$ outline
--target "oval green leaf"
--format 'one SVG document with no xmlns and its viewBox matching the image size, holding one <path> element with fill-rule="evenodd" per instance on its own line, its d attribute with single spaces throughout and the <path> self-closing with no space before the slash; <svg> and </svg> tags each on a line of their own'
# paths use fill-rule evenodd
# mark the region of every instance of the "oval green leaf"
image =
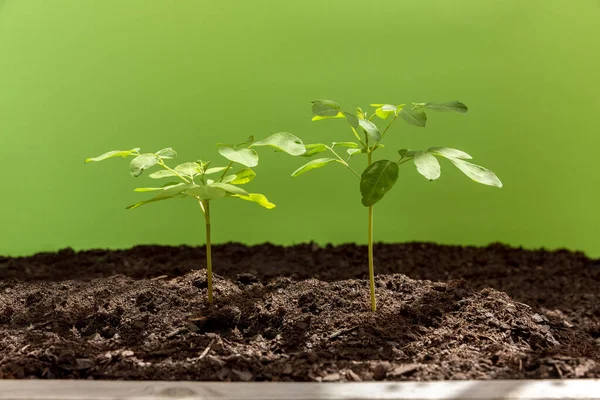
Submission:
<svg viewBox="0 0 600 400">
<path fill-rule="evenodd" d="M 381 139 L 381 135 L 376 125 L 370 121 L 364 119 L 359 121 L 359 124 L 363 130 L 367 133 L 370 138 L 377 142 Z"/>
<path fill-rule="evenodd" d="M 218 188 L 222 189 L 229 193 L 233 194 L 244 195 L 248 195 L 248 192 L 243 189 L 228 183 L 216 182 L 214 182 L 206 186 L 211 187 Z"/>
<path fill-rule="evenodd" d="M 155 172 L 154 172 L 148 176 L 151 178 L 154 179 L 159 179 L 163 178 L 176 176 L 177 175 L 168 170 L 160 170 Z"/>
<path fill-rule="evenodd" d="M 404 120 L 410 124 L 420 127 L 426 127 L 427 117 L 425 112 L 416 110 L 408 110 L 404 108 L 398 113 Z"/>
<path fill-rule="evenodd" d="M 229 167 L 212 167 L 214 168 L 209 168 L 205 171 L 204 175 L 209 175 L 225 171 Z"/>
<path fill-rule="evenodd" d="M 309 144 L 305 145 L 306 151 L 302 156 L 305 157 L 310 157 L 316 154 L 324 152 L 328 150 L 328 147 L 324 144 L 319 143 L 315 144 Z"/>
<path fill-rule="evenodd" d="M 253 180 L 256 176 L 256 174 L 252 169 L 246 168 L 248 169 L 243 169 L 237 172 L 233 175 L 233 179 L 227 182 L 236 185 L 241 185 L 246 184 Z M 224 182 L 226 180 L 227 176 L 224 178 Z"/>
<path fill-rule="evenodd" d="M 165 148 L 160 150 L 155 153 L 158 157 L 165 159 L 173 159 L 177 157 L 177 155 L 176 151 L 171 148 Z"/>
<path fill-rule="evenodd" d="M 414 156 L 413 161 L 417 169 L 417 171 L 427 179 L 431 181 L 439 178 L 441 174 L 441 168 L 439 163 L 435 156 L 427 152 L 415 152 Z"/>
<path fill-rule="evenodd" d="M 441 156 L 448 158 L 455 158 L 468 160 L 473 158 L 470 155 L 460 150 L 446 147 L 432 147 L 427 151 L 433 154 Z"/>
<path fill-rule="evenodd" d="M 340 106 L 336 102 L 329 100 L 313 100 L 311 109 L 313 116 L 318 117 L 335 117 L 339 114 L 340 110 Z"/>
<path fill-rule="evenodd" d="M 148 204 L 164 200 L 179 198 L 185 198 L 186 196 L 181 194 L 178 194 L 174 195 L 161 195 L 148 200 L 141 201 L 126 207 L 126 209 L 134 209 L 142 206 Z"/>
<path fill-rule="evenodd" d="M 157 164 L 160 160 L 159 157 L 154 154 L 150 153 L 145 153 L 147 154 L 142 154 L 136 157 L 131 161 L 130 166 L 130 172 L 132 176 L 137 177 L 139 176 L 146 170 Z"/>
<path fill-rule="evenodd" d="M 134 148 L 134 149 L 123 151 L 120 150 L 110 151 L 101 155 L 97 157 L 90 158 L 86 158 L 84 162 L 86 163 L 91 162 L 97 162 L 105 160 L 110 158 L 134 156 L 138 153 L 140 149 L 138 148 Z"/>
<path fill-rule="evenodd" d="M 381 200 L 384 196 L 393 186 L 397 181 L 399 169 L 397 163 L 389 160 L 380 160 L 367 167 L 361 176 L 360 189 L 362 197 L 362 204 L 365 206 L 371 206 Z"/>
<path fill-rule="evenodd" d="M 440 103 L 425 103 L 423 107 L 437 111 L 446 112 L 453 112 L 462 114 L 466 114 L 468 112 L 468 108 L 465 104 L 458 101 L 450 101 L 452 102 Z"/>
<path fill-rule="evenodd" d="M 495 174 L 495 173 L 481 166 L 460 159 L 454 158 L 448 158 L 452 163 L 466 175 L 474 181 L 485 185 L 497 187 L 502 188 L 503 184 Z"/>
<path fill-rule="evenodd" d="M 276 133 L 262 140 L 253 143 L 250 147 L 255 147 L 268 146 L 287 153 L 294 156 L 302 155 L 306 152 L 306 148 L 301 140 L 293 134 L 285 132 L 279 132 L 281 133 Z"/>
<path fill-rule="evenodd" d="M 339 162 L 339 160 L 335 158 L 320 158 L 311 161 L 302 166 L 292 173 L 291 177 L 296 177 L 300 175 L 313 169 L 321 168 L 328 164 L 332 162 Z"/>
<path fill-rule="evenodd" d="M 202 200 L 212 200 L 224 197 L 226 196 L 227 192 L 221 188 L 208 186 L 193 185 L 189 185 L 189 187 L 185 190 L 185 194 L 196 197 Z"/>
<path fill-rule="evenodd" d="M 265 208 L 270 209 L 272 209 L 276 207 L 276 205 L 268 201 L 268 200 L 264 195 L 256 193 L 251 193 L 247 195 L 233 195 L 230 197 L 235 197 L 244 200 L 253 202 L 258 204 Z"/>
<path fill-rule="evenodd" d="M 174 170 L 180 174 L 189 177 L 194 177 L 199 174 L 201 173 L 201 167 L 195 162 L 186 162 L 175 167 Z"/>
<path fill-rule="evenodd" d="M 247 167 L 254 167 L 258 165 L 258 155 L 255 150 L 245 148 L 236 150 L 231 147 L 225 146 L 221 146 L 218 150 L 221 155 L 229 160 L 243 165 Z"/>
</svg>

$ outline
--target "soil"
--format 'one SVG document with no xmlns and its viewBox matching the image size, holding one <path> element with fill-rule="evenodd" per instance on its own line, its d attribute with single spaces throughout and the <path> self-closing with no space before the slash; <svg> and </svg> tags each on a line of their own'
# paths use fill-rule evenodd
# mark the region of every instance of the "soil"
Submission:
<svg viewBox="0 0 600 400">
<path fill-rule="evenodd" d="M 412 243 L 399 245 L 375 245 L 378 312 L 370 312 L 365 246 L 348 245 L 320 247 L 314 244 L 283 247 L 267 244 L 249 247 L 237 243 L 214 246 L 215 304 L 207 306 L 203 248 L 143 246 L 121 251 L 73 251 L 69 249 L 20 258 L 0 258 L 0 378 L 38 378 L 272 381 L 340 381 L 545 378 L 600 378 L 600 265 L 577 252 L 515 249 L 497 243 L 484 248 Z"/>
</svg>

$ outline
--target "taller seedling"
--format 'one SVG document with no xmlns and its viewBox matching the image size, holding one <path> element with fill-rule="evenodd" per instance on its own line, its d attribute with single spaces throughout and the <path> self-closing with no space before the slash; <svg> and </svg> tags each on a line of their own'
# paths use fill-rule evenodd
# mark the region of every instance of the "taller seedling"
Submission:
<svg viewBox="0 0 600 400">
<path fill-rule="evenodd" d="M 319 143 L 306 145 L 307 152 L 303 155 L 307 157 L 326 152 L 331 153 L 332 157 L 314 159 L 296 170 L 291 176 L 296 177 L 308 171 L 333 163 L 341 164 L 359 179 L 363 205 L 368 208 L 368 250 L 371 308 L 376 311 L 373 256 L 373 207 L 396 183 L 399 171 L 399 165 L 412 161 L 420 174 L 431 181 L 439 178 L 441 173 L 438 157 L 446 158 L 472 180 L 485 185 L 502 187 L 502 183 L 492 171 L 466 161 L 473 157 L 462 151 L 446 147 L 432 147 L 427 150 L 416 150 L 402 149 L 398 150 L 399 157 L 397 161 L 385 159 L 373 162 L 373 153 L 383 147 L 382 140 L 393 124 L 399 118 L 410 124 L 425 128 L 427 120 L 426 110 L 445 111 L 466 114 L 468 110 L 467 106 L 457 101 L 446 103 L 412 103 L 411 105 L 371 104 L 375 109 L 371 115 L 359 108 L 353 113 L 343 110 L 336 102 L 328 100 L 317 100 L 312 102 L 313 121 L 329 119 L 345 119 L 348 123 L 356 142 L 334 142 L 330 145 Z M 366 155 L 366 169 L 360 174 L 350 166 L 349 162 L 355 155 Z M 376 117 L 382 121 L 389 121 L 381 131 L 373 121 Z M 335 148 L 347 148 L 343 158 Z"/>
<path fill-rule="evenodd" d="M 130 164 L 130 174 L 137 178 L 145 171 L 156 166 L 163 168 L 149 175 L 152 179 L 179 179 L 175 182 L 169 182 L 159 187 L 143 187 L 134 189 L 135 192 L 153 192 L 155 196 L 128 206 L 127 209 L 134 209 L 153 202 L 171 199 L 191 198 L 198 203 L 204 215 L 206 230 L 206 254 L 208 303 L 213 303 L 210 208 L 213 200 L 224 198 L 234 198 L 254 202 L 268 209 L 276 207 L 263 194 L 250 193 L 238 186 L 246 184 L 255 178 L 256 174 L 251 168 L 256 167 L 259 161 L 258 154 L 253 148 L 268 146 L 295 156 L 304 154 L 306 150 L 301 140 L 289 133 L 277 133 L 255 143 L 253 136 L 243 143 L 235 145 L 219 144 L 218 152 L 230 162 L 225 166 L 209 167 L 210 162 L 201 160 L 180 164 L 171 169 L 164 161 L 176 158 L 177 154 L 172 148 L 166 148 L 153 153 L 140 153 L 139 148 L 123 151 L 111 151 L 94 158 L 87 158 L 85 162 L 95 162 L 117 157 L 134 157 Z M 240 164 L 244 167 L 232 173 L 234 163 Z"/>
</svg>

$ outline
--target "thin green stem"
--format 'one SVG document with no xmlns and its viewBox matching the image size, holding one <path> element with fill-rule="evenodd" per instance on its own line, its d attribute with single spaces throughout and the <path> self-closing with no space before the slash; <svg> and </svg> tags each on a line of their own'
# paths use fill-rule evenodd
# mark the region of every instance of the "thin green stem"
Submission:
<svg viewBox="0 0 600 400">
<path fill-rule="evenodd" d="M 158 164 L 162 166 L 164 168 L 168 170 L 181 179 L 186 183 L 191 183 L 191 182 L 176 171 L 168 166 L 161 160 L 160 160 Z"/>
<path fill-rule="evenodd" d="M 356 176 L 360 179 L 361 179 L 361 177 L 345 160 L 334 151 L 332 147 L 326 146 L 336 157 L 342 164 L 346 167 Z"/>
<path fill-rule="evenodd" d="M 395 121 L 398 117 L 397 113 L 394 117 L 386 127 L 383 132 L 382 132 L 379 140 L 375 143 L 373 147 L 380 143 L 384 136 L 391 126 Z"/>
<path fill-rule="evenodd" d="M 372 312 L 375 312 L 377 308 L 376 304 L 375 289 L 374 271 L 373 248 L 373 207 L 372 205 L 368 207 L 368 250 L 369 272 L 370 299 Z M 371 152 L 368 152 L 368 165 L 370 166 L 372 161 Z"/>
<path fill-rule="evenodd" d="M 402 158 L 396 163 L 399 165 L 401 165 L 411 160 L 412 158 L 413 157 L 410 157 L 406 158 Z"/>
<path fill-rule="evenodd" d="M 231 161 L 224 171 L 220 178 L 219 182 L 223 182 L 222 181 L 227 173 L 231 168 L 233 164 L 233 161 Z"/>
<path fill-rule="evenodd" d="M 210 205 L 209 201 L 202 201 L 203 206 L 205 219 L 206 233 L 206 258 L 207 272 L 206 270 L 207 278 L 208 304 L 212 304 L 213 302 L 212 265 L 211 242 L 211 232 L 210 209 Z"/>
<path fill-rule="evenodd" d="M 363 142 L 355 128 L 352 125 L 351 128 L 355 136 L 362 146 L 366 149 L 369 147 Z"/>
</svg>

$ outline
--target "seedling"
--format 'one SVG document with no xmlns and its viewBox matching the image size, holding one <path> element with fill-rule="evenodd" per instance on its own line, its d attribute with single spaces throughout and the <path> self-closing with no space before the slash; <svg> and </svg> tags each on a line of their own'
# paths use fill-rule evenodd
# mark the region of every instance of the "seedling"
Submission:
<svg viewBox="0 0 600 400">
<path fill-rule="evenodd" d="M 333 157 L 314 159 L 293 172 L 292 176 L 296 177 L 310 170 L 323 167 L 332 163 L 337 163 L 342 165 L 359 179 L 363 205 L 368 208 L 368 253 L 371 309 L 376 312 L 376 303 L 374 279 L 373 248 L 373 207 L 394 185 L 398 178 L 399 166 L 410 161 L 414 163 L 418 172 L 430 181 L 438 179 L 441 173 L 438 157 L 446 158 L 467 176 L 476 182 L 491 186 L 502 187 L 502 183 L 493 172 L 469 161 L 472 157 L 463 151 L 446 147 L 432 147 L 427 150 L 416 150 L 402 149 L 398 150 L 399 157 L 397 161 L 384 159 L 373 162 L 373 152 L 384 147 L 381 142 L 397 118 L 418 127 L 425 127 L 427 122 L 426 110 L 445 111 L 466 114 L 468 110 L 467 106 L 457 101 L 446 103 L 412 103 L 411 105 L 371 104 L 375 109 L 371 115 L 359 108 L 353 113 L 343 110 L 336 102 L 328 100 L 317 100 L 312 102 L 313 121 L 329 119 L 346 119 L 357 142 L 334 142 L 330 145 L 319 143 L 306 145 L 307 152 L 303 155 L 307 157 L 326 152 L 331 153 Z M 348 162 L 358 154 L 367 156 L 367 167 L 360 175 Z M 373 121 L 376 117 L 381 121 L 389 121 L 381 131 Z M 347 148 L 343 158 L 338 148 Z"/>
<path fill-rule="evenodd" d="M 177 153 L 171 148 L 166 148 L 153 153 L 140 153 L 138 148 L 122 151 L 111 151 L 94 158 L 87 158 L 85 162 L 96 162 L 117 157 L 134 157 L 129 166 L 131 175 L 138 178 L 147 170 L 158 165 L 163 169 L 152 173 L 148 177 L 155 179 L 178 179 L 178 181 L 171 181 L 159 187 L 142 187 L 134 189 L 135 192 L 153 192 L 155 196 L 128 206 L 127 209 L 134 209 L 144 205 L 163 200 L 189 198 L 197 201 L 204 215 L 206 232 L 206 254 L 208 303 L 213 303 L 211 240 L 211 225 L 210 210 L 212 201 L 223 198 L 234 198 L 253 202 L 268 209 L 276 207 L 264 195 L 257 193 L 250 193 L 239 186 L 249 183 L 257 176 L 252 168 L 258 165 L 259 157 L 254 148 L 267 146 L 294 156 L 304 154 L 306 150 L 301 140 L 289 133 L 277 133 L 259 141 L 254 141 L 254 137 L 236 145 L 219 144 L 218 152 L 230 162 L 226 166 L 210 167 L 210 162 L 201 160 L 180 164 L 172 168 L 167 165 L 166 160 L 177 158 Z M 231 174 L 234 163 L 239 164 L 244 167 Z"/>
</svg>

